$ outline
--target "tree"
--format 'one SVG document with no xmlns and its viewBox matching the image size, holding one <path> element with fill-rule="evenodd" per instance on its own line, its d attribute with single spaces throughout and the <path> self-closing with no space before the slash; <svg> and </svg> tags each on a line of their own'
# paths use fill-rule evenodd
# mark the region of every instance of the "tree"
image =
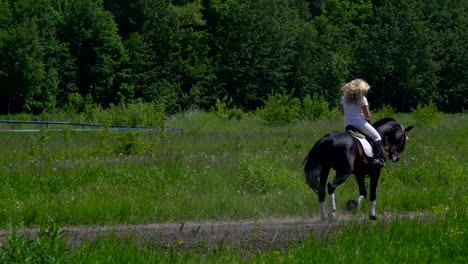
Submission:
<svg viewBox="0 0 468 264">
<path fill-rule="evenodd" d="M 179 103 L 183 108 L 201 107 L 207 109 L 217 98 L 213 96 L 210 90 L 216 77 L 215 76 L 212 58 L 209 57 L 211 49 L 210 44 L 212 39 L 206 28 L 206 22 L 203 18 L 201 0 L 196 0 L 193 2 L 179 3 L 179 6 L 173 6 L 178 21 L 178 25 L 180 29 L 180 57 L 178 61 L 180 69 L 180 85 L 181 93 Z"/>
<path fill-rule="evenodd" d="M 368 31 L 367 35 L 360 43 L 357 51 L 353 73 L 358 73 L 374 87 L 369 95 L 374 107 L 389 103 L 400 111 L 408 111 L 412 108 L 416 107 L 419 102 L 428 102 L 437 98 L 436 88 L 440 80 L 441 61 L 440 56 L 443 52 L 438 35 L 430 29 L 428 22 L 422 19 L 423 5 L 415 1 L 387 2 L 375 7 L 374 20 Z"/>
<path fill-rule="evenodd" d="M 128 58 L 121 39 L 118 33 L 117 27 L 111 14 L 103 9 L 103 5 L 101 1 L 87 0 L 73 0 L 67 5 L 65 13 L 65 21 L 63 29 L 62 41 L 68 43 L 70 48 L 71 53 L 76 60 L 76 81 L 80 95 L 84 98 L 90 96 L 94 102 L 105 107 L 111 104 L 118 104 L 124 101 L 133 93 L 133 86 L 127 84 L 126 76 L 124 72 Z"/>
<path fill-rule="evenodd" d="M 441 61 L 440 80 L 435 90 L 437 97 L 433 100 L 437 105 L 439 109 L 448 112 L 459 112 L 468 108 L 468 53 L 465 51 L 468 50 L 468 18 L 466 15 L 468 11 L 468 2 L 463 0 L 432 0 L 430 1 L 424 1 L 424 11 L 423 15 L 431 30 L 435 32 L 438 40 L 441 44 L 438 59 Z"/>
<path fill-rule="evenodd" d="M 40 94 L 45 75 L 45 69 L 43 61 L 44 50 L 41 45 L 38 30 L 36 24 L 29 20 L 25 20 L 18 24 L 10 26 L 6 31 L 0 34 L 0 97 L 1 113 L 33 112 L 35 103 L 34 97 Z"/>
<path fill-rule="evenodd" d="M 292 75 L 296 56 L 296 47 L 300 30 L 300 22 L 298 11 L 290 6 L 290 1 L 270 0 L 262 0 L 256 1 L 246 0 L 240 1 L 229 0 L 225 1 L 212 1 L 210 7 L 210 18 L 217 21 L 212 31 L 213 37 L 213 49 L 217 79 L 215 91 L 221 97 L 226 95 L 234 99 L 235 104 L 248 109 L 254 109 L 262 104 L 263 100 L 270 94 L 288 89 L 287 84 L 289 79 Z"/>
<path fill-rule="evenodd" d="M 144 17 L 145 1 L 139 0 L 130 1 L 126 0 L 104 0 L 104 5 L 105 9 L 111 12 L 118 26 L 120 35 L 125 41 L 129 35 L 137 32 L 141 33 L 141 29 L 144 23 L 145 15 Z"/>
<path fill-rule="evenodd" d="M 13 20 L 11 7 L 9 1 L 7 0 L 0 0 L 0 30 L 6 30 L 11 25 Z"/>
<path fill-rule="evenodd" d="M 301 41 L 302 45 L 298 61 L 298 71 L 300 71 L 297 88 L 300 96 L 317 94 L 322 96 L 329 102 L 331 107 L 338 105 L 341 92 L 340 88 L 345 83 L 354 77 L 350 71 L 354 62 L 353 60 L 357 44 L 368 29 L 372 12 L 372 4 L 370 1 L 352 0 L 345 1 L 341 0 L 331 0 L 329 1 L 311 1 L 311 6 L 314 6 L 314 13 L 311 21 L 304 24 L 304 34 Z"/>
<path fill-rule="evenodd" d="M 165 0 L 151 0 L 147 1 L 143 1 L 143 10 L 142 25 L 138 32 L 134 32 L 130 34 L 125 42 L 126 47 L 130 56 L 129 66 L 131 70 L 130 74 L 134 90 L 135 98 L 141 98 L 147 102 L 158 102 L 164 105 L 172 112 L 178 110 L 178 100 L 180 83 L 179 78 L 180 69 L 178 66 L 180 33 L 176 17 L 169 1 Z"/>
<path fill-rule="evenodd" d="M 15 17 L 20 21 L 31 19 L 37 26 L 40 43 L 44 50 L 44 55 L 43 59 L 44 67 L 44 81 L 42 85 L 40 93 L 35 98 L 34 103 L 37 113 L 44 110 L 49 111 L 57 106 L 62 107 L 67 103 L 67 98 L 69 93 L 77 92 L 75 81 L 75 74 L 74 61 L 69 51 L 67 44 L 60 41 L 59 36 L 61 27 L 63 26 L 63 19 L 62 2 L 58 1 L 44 0 L 21 0 L 16 3 L 16 11 Z"/>
</svg>

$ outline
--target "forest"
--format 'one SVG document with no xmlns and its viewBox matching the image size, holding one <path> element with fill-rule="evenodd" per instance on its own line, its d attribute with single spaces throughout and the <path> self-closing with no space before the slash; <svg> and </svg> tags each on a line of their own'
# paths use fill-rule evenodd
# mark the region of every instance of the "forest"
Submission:
<svg viewBox="0 0 468 264">
<path fill-rule="evenodd" d="M 263 106 L 268 96 L 278 94 L 287 95 L 301 100 L 307 96 L 322 98 L 333 108 L 339 103 L 342 85 L 355 78 L 364 78 L 372 87 L 368 96 L 372 108 L 390 107 L 399 112 L 407 112 L 421 104 L 433 103 L 440 110 L 448 113 L 461 112 L 468 107 L 468 1 L 462 0 L 198 0 L 0 0 L 0 114 L 28 113 L 37 114 L 66 108 L 84 112 L 86 105 L 94 105 L 102 108 L 135 102 L 159 103 L 169 114 L 190 109 L 210 109 L 220 98 L 228 98 L 234 107 L 247 111 L 254 110 Z"/>
</svg>

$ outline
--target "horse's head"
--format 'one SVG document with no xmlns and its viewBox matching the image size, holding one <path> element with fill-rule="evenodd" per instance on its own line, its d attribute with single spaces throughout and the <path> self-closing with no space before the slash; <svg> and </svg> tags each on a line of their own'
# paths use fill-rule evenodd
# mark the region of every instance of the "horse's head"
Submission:
<svg viewBox="0 0 468 264">
<path fill-rule="evenodd" d="M 388 155 L 389 159 L 395 162 L 399 161 L 400 157 L 400 153 L 404 151 L 405 146 L 408 139 L 407 132 L 408 132 L 414 127 L 412 126 L 411 126 L 405 129 L 401 125 L 400 128 L 395 130 L 394 133 L 392 133 L 388 134 L 387 138 L 386 138 L 388 151 Z"/>
<path fill-rule="evenodd" d="M 408 132 L 413 129 L 413 126 L 408 126 L 410 127 L 405 128 L 392 119 L 384 119 L 374 124 L 378 132 L 381 134 L 383 143 L 385 148 L 388 152 L 388 158 L 394 162 L 399 161 L 400 155 L 404 150 L 407 140 L 409 139 L 407 133 Z M 386 122 L 380 122 L 384 120 Z"/>
</svg>

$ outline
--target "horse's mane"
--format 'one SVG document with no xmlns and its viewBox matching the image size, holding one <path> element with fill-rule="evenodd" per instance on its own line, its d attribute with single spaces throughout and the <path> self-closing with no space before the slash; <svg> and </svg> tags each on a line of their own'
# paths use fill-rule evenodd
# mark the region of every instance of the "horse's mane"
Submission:
<svg viewBox="0 0 468 264">
<path fill-rule="evenodd" d="M 393 118 L 387 117 L 384 118 L 378 121 L 373 124 L 374 127 L 379 127 L 390 122 L 395 122 L 396 124 L 396 122 Z"/>
</svg>

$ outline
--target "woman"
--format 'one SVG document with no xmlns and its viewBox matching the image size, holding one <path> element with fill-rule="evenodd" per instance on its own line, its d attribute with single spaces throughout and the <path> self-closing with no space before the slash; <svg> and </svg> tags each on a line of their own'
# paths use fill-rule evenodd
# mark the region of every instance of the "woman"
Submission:
<svg viewBox="0 0 468 264">
<path fill-rule="evenodd" d="M 344 117 L 344 123 L 345 127 L 349 125 L 354 126 L 373 140 L 373 149 L 374 155 L 373 164 L 379 167 L 383 167 L 385 163 L 381 156 L 382 149 L 381 136 L 370 123 L 371 114 L 370 113 L 366 96 L 367 93 L 370 88 L 369 84 L 365 81 L 361 79 L 356 79 L 343 86 L 342 90 L 344 94 L 341 100 L 341 105 L 340 109 L 342 114 Z"/>
</svg>

